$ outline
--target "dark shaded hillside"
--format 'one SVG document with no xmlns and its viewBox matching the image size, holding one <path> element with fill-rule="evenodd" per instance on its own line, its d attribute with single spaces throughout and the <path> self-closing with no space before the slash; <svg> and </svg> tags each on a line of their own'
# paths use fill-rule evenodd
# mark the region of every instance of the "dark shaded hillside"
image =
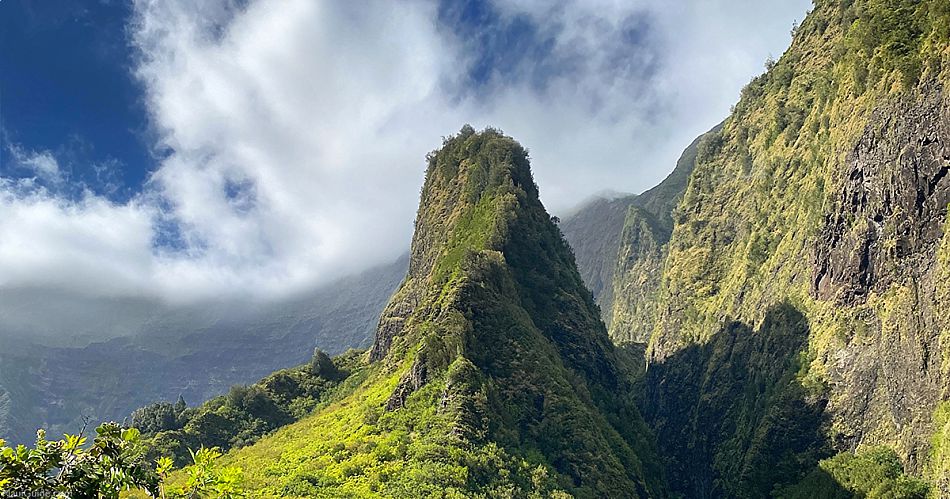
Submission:
<svg viewBox="0 0 950 499">
<path fill-rule="evenodd" d="M 650 366 L 644 406 L 646 416 L 660 436 L 660 448 L 672 476 L 682 477 L 676 487 L 688 497 L 768 497 L 775 487 L 791 485 L 811 470 L 818 461 L 833 454 L 830 444 L 824 440 L 829 423 L 823 410 L 828 400 L 817 400 L 796 380 L 804 359 L 798 355 L 807 340 L 809 329 L 806 317 L 787 302 L 771 307 L 758 330 L 739 322 L 726 323 L 707 343 L 690 345 L 664 361 Z"/>
<path fill-rule="evenodd" d="M 157 400 L 175 400 L 180 395 L 194 405 L 227 391 L 234 384 L 251 383 L 278 369 L 308 361 L 315 345 L 334 354 L 353 347 L 368 347 L 380 311 L 403 276 L 407 263 L 406 257 L 392 263 L 340 281 L 311 295 L 248 312 L 203 310 L 199 313 L 215 316 L 210 325 L 199 331 L 179 331 L 176 324 L 189 322 L 180 316 L 159 320 L 138 336 L 119 338 L 74 348 L 33 345 L 10 339 L 1 340 L 0 357 L 0 436 L 12 442 L 31 442 L 38 426 L 48 428 L 52 434 L 78 430 L 84 415 L 96 420 L 122 420 L 134 409 Z"/>
</svg>

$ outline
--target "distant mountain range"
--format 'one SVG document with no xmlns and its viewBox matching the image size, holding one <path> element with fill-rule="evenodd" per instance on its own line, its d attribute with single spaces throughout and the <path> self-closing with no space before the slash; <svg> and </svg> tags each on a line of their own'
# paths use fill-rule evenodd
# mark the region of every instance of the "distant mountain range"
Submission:
<svg viewBox="0 0 950 499">
<path fill-rule="evenodd" d="M 273 371 L 307 362 L 316 346 L 335 355 L 349 348 L 365 348 L 370 344 L 379 314 L 405 273 L 408 256 L 333 283 L 307 295 L 271 304 L 215 304 L 202 307 L 174 308 L 142 303 L 152 318 L 144 324 L 128 321 L 135 333 L 88 341 L 79 346 L 47 345 L 20 337 L 0 337 L 0 436 L 12 442 L 30 442 L 37 427 L 46 427 L 54 434 L 78 429 L 84 416 L 94 420 L 124 420 L 134 409 L 157 400 L 176 400 L 180 395 L 194 405 L 227 391 L 232 385 L 251 383 Z"/>
</svg>

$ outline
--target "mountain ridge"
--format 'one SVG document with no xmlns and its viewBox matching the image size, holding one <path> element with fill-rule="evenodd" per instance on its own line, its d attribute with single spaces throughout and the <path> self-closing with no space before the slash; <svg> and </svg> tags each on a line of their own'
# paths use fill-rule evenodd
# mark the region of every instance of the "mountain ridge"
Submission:
<svg viewBox="0 0 950 499">
<path fill-rule="evenodd" d="M 561 221 L 560 226 L 575 253 L 579 270 L 587 286 L 593 293 L 613 341 L 620 343 L 646 343 L 649 333 L 629 333 L 635 323 L 650 324 L 649 314 L 635 309 L 637 301 L 642 301 L 642 295 L 655 292 L 657 281 L 630 283 L 623 274 L 643 275 L 647 273 L 641 267 L 646 266 L 658 273 L 657 262 L 662 258 L 663 246 L 669 238 L 673 226 L 672 213 L 686 188 L 700 145 L 704 139 L 722 127 L 721 123 L 695 139 L 684 149 L 671 172 L 658 184 L 640 194 L 624 195 L 611 198 L 596 198 L 581 205 Z"/>
<path fill-rule="evenodd" d="M 660 495 L 665 487 L 652 454 L 653 442 L 630 398 L 616 395 L 630 392 L 633 374 L 610 342 L 590 294 L 583 286 L 567 244 L 539 201 L 525 151 L 516 141 L 491 128 L 478 133 L 466 126 L 429 157 L 426 175 L 406 279 L 384 311 L 364 372 L 335 403 L 226 457 L 229 463 L 261 465 L 261 458 L 284 471 L 266 481 L 255 472 L 249 479 L 252 489 L 268 494 L 293 495 L 319 494 L 331 485 L 339 494 L 423 495 L 427 493 L 496 495 L 507 489 L 518 495 L 570 493 L 581 498 L 620 494 L 645 497 Z M 349 449 L 337 464 L 322 461 L 337 448 Z M 338 467 L 358 466 L 341 478 Z M 314 462 L 303 467 L 292 462 Z"/>
<path fill-rule="evenodd" d="M 644 415 L 656 434 L 675 490 L 688 496 L 725 497 L 866 495 L 876 488 L 891 487 L 898 497 L 924 497 L 931 482 L 931 497 L 947 496 L 946 423 L 939 415 L 948 402 L 947 337 L 945 280 L 947 203 L 950 199 L 947 81 L 950 64 L 950 7 L 944 2 L 821 1 L 796 29 L 790 49 L 747 86 L 723 127 L 704 141 L 680 203 L 674 211 L 667 253 L 652 266 L 628 276 L 633 283 L 660 272 L 656 294 L 634 296 L 636 306 L 656 312 L 643 334 L 649 338 Z M 849 475 L 871 455 L 887 460 L 891 478 Z"/>
</svg>

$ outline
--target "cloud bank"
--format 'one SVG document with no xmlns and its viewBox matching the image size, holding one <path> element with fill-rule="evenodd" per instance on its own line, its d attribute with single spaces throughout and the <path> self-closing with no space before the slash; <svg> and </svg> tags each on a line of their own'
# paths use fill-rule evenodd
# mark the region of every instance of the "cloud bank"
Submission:
<svg viewBox="0 0 950 499">
<path fill-rule="evenodd" d="M 136 0 L 128 34 L 138 62 L 133 70 L 141 85 L 154 132 L 157 167 L 140 193 L 121 203 L 85 190 L 67 197 L 55 185 L 62 180 L 55 156 L 45 151 L 10 151 L 21 175 L 0 169 L 0 296 L 22 289 L 42 288 L 109 300 L 141 297 L 173 303 L 234 299 L 282 299 L 399 255 L 407 248 L 425 165 L 423 156 L 464 123 L 502 128 L 529 148 L 543 200 L 553 212 L 561 211 L 602 189 L 640 192 L 664 178 L 689 140 L 724 118 L 743 84 L 760 71 L 767 55 L 778 56 L 788 43 L 791 21 L 803 18 L 809 3 L 802 0 L 649 2 L 500 0 L 438 3 L 420 0 L 348 2 Z"/>
</svg>

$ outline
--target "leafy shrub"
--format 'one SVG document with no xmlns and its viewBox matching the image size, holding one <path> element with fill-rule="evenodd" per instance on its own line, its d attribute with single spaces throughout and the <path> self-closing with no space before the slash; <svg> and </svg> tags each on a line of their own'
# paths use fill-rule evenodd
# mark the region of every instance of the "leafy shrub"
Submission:
<svg viewBox="0 0 950 499">
<path fill-rule="evenodd" d="M 340 374 L 336 366 L 328 355 L 320 349 L 315 349 L 313 356 L 309 364 L 311 374 L 328 379 L 334 379 Z"/>
<path fill-rule="evenodd" d="M 181 487 L 166 487 L 165 482 L 173 466 L 172 458 L 158 458 L 154 469 L 146 457 L 146 447 L 141 440 L 139 430 L 135 428 L 124 428 L 112 421 L 99 426 L 92 444 L 86 447 L 86 437 L 66 434 L 62 440 L 46 440 L 45 430 L 38 430 L 34 449 L 21 445 L 14 448 L 8 447 L 0 438 L 0 497 L 108 498 L 115 499 L 136 492 L 169 499 L 200 498 L 231 499 L 244 496 L 241 487 L 242 471 L 235 467 L 217 467 L 216 460 L 222 455 L 217 448 L 201 448 L 196 452 L 189 451 L 193 462 L 183 470 L 187 479 Z"/>
<path fill-rule="evenodd" d="M 157 433 L 161 431 L 178 430 L 185 424 L 187 416 L 184 413 L 186 409 L 186 405 L 184 399 L 179 396 L 179 400 L 174 404 L 167 402 L 158 402 L 136 410 L 131 414 L 131 426 L 139 429 L 144 433 Z"/>
<path fill-rule="evenodd" d="M 139 440 L 139 431 L 133 428 L 124 429 L 115 423 L 106 423 L 96 428 L 96 436 L 91 446 L 85 449 L 86 438 L 81 435 L 65 435 L 62 440 L 51 441 L 46 439 L 45 431 L 38 430 L 35 447 L 31 449 L 21 445 L 15 448 L 7 447 L 0 439 L 0 497 L 91 497 L 118 498 L 121 490 L 140 489 L 152 495 L 158 495 L 160 478 L 145 459 L 145 451 Z"/>
<path fill-rule="evenodd" d="M 799 483 L 777 494 L 778 497 L 786 499 L 806 499 L 818 497 L 838 498 L 855 497 L 873 499 L 926 499 L 930 490 L 929 485 L 924 481 L 905 474 L 900 459 L 892 449 L 883 446 L 871 448 L 856 454 L 845 452 L 820 462 L 818 468 L 808 475 Z"/>
<path fill-rule="evenodd" d="M 185 467 L 183 471 L 186 478 L 185 483 L 178 487 L 161 485 L 160 490 L 161 497 L 176 498 L 199 498 L 208 497 L 218 499 L 232 499 L 244 497 L 242 487 L 243 471 L 237 467 L 219 467 L 216 462 L 222 455 L 220 449 L 202 447 L 197 452 L 189 451 L 193 463 Z M 173 461 L 169 458 L 160 458 L 157 464 L 157 472 L 163 480 L 167 479 L 173 467 Z"/>
</svg>

